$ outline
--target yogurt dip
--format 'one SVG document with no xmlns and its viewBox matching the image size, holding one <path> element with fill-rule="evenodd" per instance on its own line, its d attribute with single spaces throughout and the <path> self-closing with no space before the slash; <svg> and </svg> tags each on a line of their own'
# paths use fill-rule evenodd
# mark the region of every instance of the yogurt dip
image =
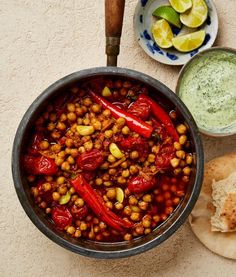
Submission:
<svg viewBox="0 0 236 277">
<path fill-rule="evenodd" d="M 190 110 L 199 128 L 207 133 L 224 134 L 228 134 L 236 132 L 236 54 L 228 50 L 214 49 L 198 54 L 193 60 L 188 63 L 183 72 L 177 88 L 177 92 L 182 100 Z"/>
</svg>

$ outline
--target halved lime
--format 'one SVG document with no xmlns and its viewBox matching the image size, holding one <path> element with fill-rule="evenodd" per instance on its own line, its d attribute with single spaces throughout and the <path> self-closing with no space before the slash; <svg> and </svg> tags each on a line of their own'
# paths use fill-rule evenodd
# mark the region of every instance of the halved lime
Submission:
<svg viewBox="0 0 236 277">
<path fill-rule="evenodd" d="M 180 20 L 179 15 L 171 6 L 160 6 L 154 11 L 152 15 L 166 20 L 170 23 L 179 28 L 181 28 L 181 24 Z"/>
<path fill-rule="evenodd" d="M 172 45 L 173 34 L 169 24 L 168 23 L 165 19 L 161 19 L 161 20 L 156 21 L 152 26 L 151 32 L 152 30 L 153 37 L 157 45 L 162 48 L 170 48 Z"/>
<path fill-rule="evenodd" d="M 180 36 L 178 36 L 172 39 L 173 46 L 179 51 L 182 52 L 188 52 L 193 50 L 196 49 L 201 46 L 204 41 L 205 37 L 205 30 L 201 30 L 201 31 L 194 32 L 186 35 Z"/>
<path fill-rule="evenodd" d="M 206 4 L 204 0 L 192 0 L 192 8 L 188 11 L 185 12 L 180 15 L 180 21 L 186 26 L 192 28 L 198 27 L 202 25 L 205 21 L 207 19 L 208 9 Z"/>
<path fill-rule="evenodd" d="M 192 0 L 169 0 L 169 1 L 171 5 L 177 12 L 182 13 L 186 11 L 192 7 Z"/>
</svg>

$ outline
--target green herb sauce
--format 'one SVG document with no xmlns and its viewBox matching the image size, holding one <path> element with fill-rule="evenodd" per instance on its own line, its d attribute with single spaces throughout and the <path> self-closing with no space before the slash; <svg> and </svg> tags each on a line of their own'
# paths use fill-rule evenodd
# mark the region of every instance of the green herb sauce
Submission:
<svg viewBox="0 0 236 277">
<path fill-rule="evenodd" d="M 206 130 L 211 131 L 227 128 L 231 130 L 236 128 L 236 55 L 232 53 L 220 50 L 215 50 L 215 51 L 207 53 L 194 60 L 183 76 L 179 89 L 179 95 L 180 97 L 192 113 L 199 127 Z"/>
</svg>

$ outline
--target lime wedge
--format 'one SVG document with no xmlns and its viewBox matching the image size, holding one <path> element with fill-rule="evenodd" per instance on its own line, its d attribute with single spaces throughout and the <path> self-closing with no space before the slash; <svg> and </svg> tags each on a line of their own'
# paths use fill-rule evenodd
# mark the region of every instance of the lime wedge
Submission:
<svg viewBox="0 0 236 277">
<path fill-rule="evenodd" d="M 116 190 L 116 200 L 120 203 L 122 203 L 124 199 L 124 194 L 123 190 L 119 187 L 117 187 Z"/>
<path fill-rule="evenodd" d="M 181 28 L 181 24 L 180 20 L 179 15 L 171 6 L 160 6 L 154 11 L 152 15 L 166 20 L 170 23 L 179 28 Z"/>
<path fill-rule="evenodd" d="M 204 23 L 207 18 L 208 10 L 207 6 L 204 0 L 192 0 L 192 8 L 184 13 L 180 15 L 180 21 L 186 26 L 191 28 L 195 28 L 200 26 Z"/>
<path fill-rule="evenodd" d="M 173 34 L 169 24 L 168 23 L 165 19 L 163 19 L 156 21 L 152 26 L 151 33 L 152 31 L 153 37 L 157 45 L 162 48 L 170 48 L 172 45 Z"/>
<path fill-rule="evenodd" d="M 169 0 L 169 1 L 171 5 L 177 12 L 182 13 L 186 11 L 192 7 L 192 0 Z"/>
<path fill-rule="evenodd" d="M 201 46 L 205 38 L 205 31 L 203 30 L 195 32 L 186 35 L 180 36 L 178 36 L 172 39 L 173 46 L 179 51 L 182 52 L 188 52 L 193 50 L 196 49 Z"/>
</svg>

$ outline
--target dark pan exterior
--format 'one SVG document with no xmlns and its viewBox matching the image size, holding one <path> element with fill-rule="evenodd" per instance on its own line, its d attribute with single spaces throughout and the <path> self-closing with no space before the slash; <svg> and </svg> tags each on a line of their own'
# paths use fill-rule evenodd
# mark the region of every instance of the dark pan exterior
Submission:
<svg viewBox="0 0 236 277">
<path fill-rule="evenodd" d="M 190 213 L 199 195 L 203 178 L 204 159 L 202 143 L 198 129 L 192 116 L 181 100 L 167 87 L 158 81 L 142 73 L 128 69 L 112 67 L 99 67 L 73 73 L 59 80 L 53 84 L 37 97 L 26 112 L 21 121 L 16 133 L 13 147 L 12 158 L 12 172 L 16 191 L 19 199 L 26 213 L 31 220 L 40 231 L 56 243 L 67 249 L 79 254 L 95 258 L 104 258 L 108 259 L 115 258 L 120 258 L 135 255 L 150 249 L 166 240 L 183 224 Z M 138 238 L 130 242 L 108 243 L 101 243 L 84 240 L 76 240 L 59 231 L 54 227 L 53 223 L 49 221 L 40 208 L 36 206 L 30 196 L 29 187 L 25 178 L 20 160 L 26 144 L 28 134 L 29 134 L 34 121 L 40 113 L 50 101 L 54 97 L 67 88 L 79 82 L 88 80 L 97 76 L 107 76 L 125 78 L 144 83 L 152 92 L 150 97 L 157 97 L 165 102 L 168 102 L 171 106 L 175 107 L 189 127 L 192 146 L 196 156 L 196 166 L 187 192 L 184 199 L 172 215 L 159 227 L 151 233 L 141 238 Z"/>
</svg>

